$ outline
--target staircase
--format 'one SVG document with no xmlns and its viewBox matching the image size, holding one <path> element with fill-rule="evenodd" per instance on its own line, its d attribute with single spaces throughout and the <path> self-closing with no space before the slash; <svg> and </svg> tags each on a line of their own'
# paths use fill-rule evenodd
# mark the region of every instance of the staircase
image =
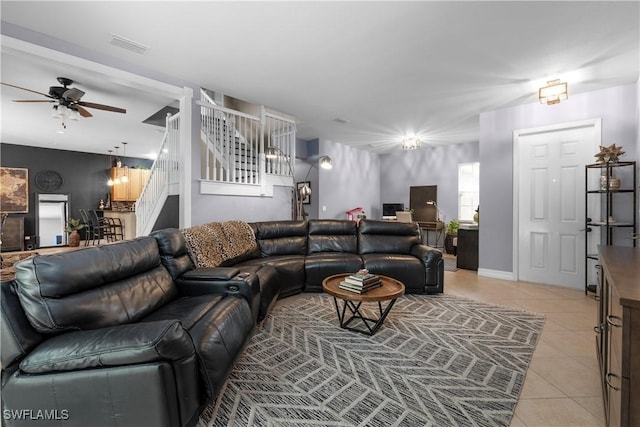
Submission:
<svg viewBox="0 0 640 427">
<path fill-rule="evenodd" d="M 149 177 L 136 204 L 136 236 L 149 235 L 169 195 L 179 194 L 179 171 L 180 113 L 167 117 L 165 131 L 156 159 L 152 165 Z"/>
<path fill-rule="evenodd" d="M 296 130 L 294 121 L 266 111 L 262 106 L 260 117 L 222 107 L 209 102 L 201 102 L 201 128 L 202 150 L 201 176 L 202 182 L 200 193 L 254 196 L 271 195 L 273 185 L 282 185 L 293 186 L 293 167 L 295 155 L 295 140 Z M 264 158 L 265 149 L 270 146 L 276 147 L 281 156 L 273 160 Z"/>
<path fill-rule="evenodd" d="M 204 102 L 197 102 L 201 107 L 201 171 L 200 194 L 238 195 L 245 196 L 272 196 L 274 185 L 294 186 L 294 178 L 296 126 L 294 121 L 266 111 L 264 107 L 260 107 L 260 117 L 216 105 L 206 94 L 202 93 Z M 147 235 L 151 232 L 169 195 L 179 194 L 180 166 L 180 113 L 167 117 L 165 132 L 155 161 L 152 166 L 149 178 L 136 204 L 136 232 L 138 236 Z M 276 147 L 281 156 L 274 159 L 266 159 L 264 154 L 267 147 Z"/>
</svg>

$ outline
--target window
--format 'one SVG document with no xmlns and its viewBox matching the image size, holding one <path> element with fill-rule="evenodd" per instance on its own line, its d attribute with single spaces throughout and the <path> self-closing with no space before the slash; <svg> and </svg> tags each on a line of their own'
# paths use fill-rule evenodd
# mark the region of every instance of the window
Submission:
<svg viewBox="0 0 640 427">
<path fill-rule="evenodd" d="M 458 164 L 458 221 L 473 221 L 474 214 L 479 205 L 479 161 L 472 163 L 462 163 Z"/>
</svg>

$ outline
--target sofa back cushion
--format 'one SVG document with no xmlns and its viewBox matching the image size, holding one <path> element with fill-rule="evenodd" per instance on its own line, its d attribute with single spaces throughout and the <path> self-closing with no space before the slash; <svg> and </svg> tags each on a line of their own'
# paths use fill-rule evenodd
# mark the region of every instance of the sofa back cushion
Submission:
<svg viewBox="0 0 640 427">
<path fill-rule="evenodd" d="M 35 257 L 16 263 L 17 292 L 28 319 L 34 328 L 40 333 L 54 333 L 72 330 L 94 329 L 128 323 L 135 322 L 177 297 L 177 289 L 168 271 L 162 266 L 156 240 L 152 237 L 142 237 L 132 240 L 68 252 Z"/>
<path fill-rule="evenodd" d="M 0 281 L 1 322 L 0 320 L 0 341 L 1 361 L 3 369 L 10 367 L 15 362 L 20 360 L 25 356 L 42 341 L 43 336 L 33 329 L 24 312 L 18 298 L 15 288 L 15 281 Z"/>
<path fill-rule="evenodd" d="M 355 221 L 341 220 L 309 220 L 308 225 L 308 254 L 323 252 L 340 252 L 357 253 L 357 225 Z"/>
<path fill-rule="evenodd" d="M 271 221 L 267 222 L 258 222 L 253 225 L 256 233 L 256 237 L 262 257 L 282 255 L 306 255 L 307 251 L 307 221 Z"/>
<path fill-rule="evenodd" d="M 152 232 L 150 235 L 154 237 L 157 242 L 162 263 L 169 272 L 174 280 L 186 272 L 195 268 L 195 267 L 189 255 L 184 235 L 177 228 L 170 228 Z"/>
<path fill-rule="evenodd" d="M 358 227 L 359 237 L 359 254 L 380 253 L 409 254 L 412 246 L 421 243 L 421 236 L 419 226 L 415 223 L 406 223 L 391 221 L 361 220 Z"/>
</svg>

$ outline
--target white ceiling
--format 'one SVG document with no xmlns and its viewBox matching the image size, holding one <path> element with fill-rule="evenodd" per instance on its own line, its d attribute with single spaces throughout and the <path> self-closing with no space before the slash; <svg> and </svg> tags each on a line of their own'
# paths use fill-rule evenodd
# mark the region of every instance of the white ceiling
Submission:
<svg viewBox="0 0 640 427">
<path fill-rule="evenodd" d="M 640 2 L 630 2 L 260 2 L 38 2 L 1 1 L 1 20 L 90 50 L 97 57 L 170 76 L 292 115 L 299 120 L 298 136 L 303 139 L 321 138 L 378 152 L 397 150 L 403 134 L 416 134 L 424 141 L 423 146 L 478 141 L 478 113 L 536 101 L 536 88 L 548 80 L 559 76 L 569 81 L 569 103 L 572 95 L 638 81 L 640 56 Z M 13 104 L 10 99 L 28 99 L 35 94 L 2 87 L 2 142 L 33 145 L 54 144 L 57 148 L 101 152 L 123 140 L 128 141 L 127 154 L 140 154 L 159 140 L 156 127 L 139 123 L 172 99 L 129 87 L 89 72 L 2 51 L 2 81 L 45 92 L 58 76 L 71 77 L 86 94 L 83 100 L 127 108 L 126 120 L 120 114 L 91 110 L 95 117 L 70 124 L 66 135 L 55 134 L 56 122 L 49 117 L 50 104 Z M 112 32 L 152 47 L 145 55 L 136 54 L 107 43 Z"/>
</svg>

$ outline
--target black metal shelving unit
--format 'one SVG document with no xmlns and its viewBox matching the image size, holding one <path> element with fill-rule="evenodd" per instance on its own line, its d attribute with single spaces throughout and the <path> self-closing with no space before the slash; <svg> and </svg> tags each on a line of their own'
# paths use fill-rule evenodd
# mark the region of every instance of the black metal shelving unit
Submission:
<svg viewBox="0 0 640 427">
<path fill-rule="evenodd" d="M 587 195 L 585 199 L 585 250 L 586 258 L 585 287 L 585 294 L 591 293 L 598 294 L 598 280 L 593 284 L 589 284 L 589 269 L 599 269 L 597 250 L 590 251 L 590 238 L 595 230 L 599 230 L 600 239 L 600 245 L 613 245 L 617 239 L 620 239 L 620 231 L 626 230 L 632 245 L 636 246 L 636 240 L 631 238 L 638 233 L 636 216 L 637 198 L 637 187 L 636 164 L 634 160 L 624 162 L 611 162 L 586 165 L 585 170 L 585 187 Z M 589 212 L 589 197 L 598 197 L 600 220 L 593 219 L 594 213 Z M 614 173 L 623 175 L 623 179 L 618 188 L 612 184 Z M 593 178 L 590 174 L 597 172 L 599 177 L 598 188 L 594 189 Z M 623 213 L 624 220 L 618 221 L 615 216 L 622 214 L 621 209 L 626 209 L 628 204 L 630 212 Z M 631 200 L 615 202 L 624 197 Z"/>
</svg>

